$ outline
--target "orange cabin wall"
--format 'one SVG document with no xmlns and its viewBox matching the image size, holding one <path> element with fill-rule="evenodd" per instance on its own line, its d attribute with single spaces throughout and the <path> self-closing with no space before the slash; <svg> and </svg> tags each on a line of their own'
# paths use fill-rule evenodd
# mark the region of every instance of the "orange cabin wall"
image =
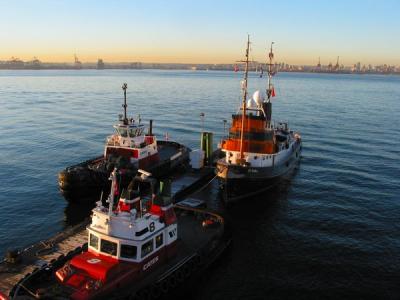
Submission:
<svg viewBox="0 0 400 300">
<path fill-rule="evenodd" d="M 243 140 L 243 152 L 261 153 L 268 154 L 272 154 L 277 152 L 275 144 L 272 140 L 265 141 Z M 261 119 L 253 119 L 246 115 L 244 119 L 244 133 L 251 132 L 264 132 L 266 127 L 266 121 Z M 221 148 L 225 150 L 230 151 L 240 151 L 240 139 L 227 139 L 222 142 Z M 240 133 L 242 129 L 242 116 L 233 118 L 231 127 L 230 132 Z"/>
<path fill-rule="evenodd" d="M 252 141 L 244 140 L 243 143 L 243 152 L 262 153 L 267 154 L 271 154 L 276 153 L 276 148 L 273 142 L 274 141 Z M 222 142 L 222 149 L 229 151 L 240 151 L 240 139 L 227 139 Z"/>
<path fill-rule="evenodd" d="M 245 116 L 244 125 L 244 130 L 245 132 L 252 131 L 258 132 L 260 131 L 264 131 L 266 126 L 266 121 L 264 120 L 258 120 L 252 119 L 247 116 Z M 241 131 L 242 125 L 242 118 L 236 118 L 232 120 L 231 132 L 232 131 Z"/>
</svg>

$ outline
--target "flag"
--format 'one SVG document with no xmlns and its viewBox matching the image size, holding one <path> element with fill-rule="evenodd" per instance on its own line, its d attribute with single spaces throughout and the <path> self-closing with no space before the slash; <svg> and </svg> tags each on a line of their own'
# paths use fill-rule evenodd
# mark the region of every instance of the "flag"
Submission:
<svg viewBox="0 0 400 300">
<path fill-rule="evenodd" d="M 277 96 L 275 95 L 275 91 L 274 88 L 272 88 L 271 95 L 273 97 Z"/>
</svg>

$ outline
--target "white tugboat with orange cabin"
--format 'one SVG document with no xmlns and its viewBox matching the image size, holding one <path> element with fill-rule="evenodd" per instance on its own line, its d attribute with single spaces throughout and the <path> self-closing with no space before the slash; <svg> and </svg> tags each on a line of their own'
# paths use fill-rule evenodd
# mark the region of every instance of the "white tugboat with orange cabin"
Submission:
<svg viewBox="0 0 400 300">
<path fill-rule="evenodd" d="M 285 174 L 294 167 L 299 160 L 302 148 L 301 134 L 290 130 L 287 122 L 273 122 L 271 118 L 272 114 L 272 107 L 271 98 L 275 96 L 275 91 L 271 80 L 275 72 L 273 61 L 273 55 L 272 42 L 269 54 L 269 63 L 267 63 L 268 79 L 265 99 L 260 91 L 256 91 L 251 99 L 247 100 L 248 93 L 247 89 L 248 77 L 250 41 L 248 36 L 246 52 L 244 79 L 242 83 L 242 103 L 237 114 L 232 115 L 232 123 L 228 137 L 221 142 L 221 151 L 225 153 L 225 157 L 218 160 L 216 172 L 223 192 L 223 197 L 226 202 L 237 200 L 257 194 L 270 188 Z"/>
</svg>

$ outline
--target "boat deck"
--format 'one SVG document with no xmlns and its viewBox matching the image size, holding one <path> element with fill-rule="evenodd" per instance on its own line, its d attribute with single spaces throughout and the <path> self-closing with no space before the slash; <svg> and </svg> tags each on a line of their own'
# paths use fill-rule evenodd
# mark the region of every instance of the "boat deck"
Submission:
<svg viewBox="0 0 400 300">
<path fill-rule="evenodd" d="M 13 286 L 27 274 L 38 268 L 55 260 L 61 255 L 65 255 L 69 252 L 86 243 L 87 239 L 86 226 L 88 223 L 87 221 L 76 226 L 70 228 L 58 234 L 54 237 L 45 241 L 42 241 L 23 250 L 20 256 L 20 263 L 9 263 L 4 259 L 0 264 L 0 293 L 8 295 Z"/>
<path fill-rule="evenodd" d="M 170 159 L 172 156 L 178 153 L 179 153 L 179 148 L 178 144 L 173 144 L 172 142 L 168 143 L 166 143 L 163 141 L 158 141 L 158 150 L 159 156 L 161 161 Z"/>
<path fill-rule="evenodd" d="M 210 167 L 205 167 L 200 170 L 194 170 L 187 172 L 180 176 L 173 178 L 171 185 L 171 192 L 174 196 L 176 203 L 187 197 L 187 195 L 192 193 L 206 185 L 207 185 L 210 180 L 215 177 L 214 168 Z"/>
</svg>

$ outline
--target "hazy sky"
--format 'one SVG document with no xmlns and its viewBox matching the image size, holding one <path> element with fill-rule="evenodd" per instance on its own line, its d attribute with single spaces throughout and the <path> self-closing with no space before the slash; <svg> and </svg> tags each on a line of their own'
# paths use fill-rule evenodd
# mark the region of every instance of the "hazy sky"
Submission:
<svg viewBox="0 0 400 300">
<path fill-rule="evenodd" d="M 386 63 L 400 65 L 400 1 L 338 0 L 269 1 L 265 0 L 243 1 L 176 0 L 86 1 L 64 0 L 8 1 L 0 0 L 0 61 L 14 56 L 29 61 L 34 55 L 43 61 L 72 61 L 74 52 L 83 62 L 92 61 L 102 58 L 106 61 L 176 62 L 183 63 L 230 63 L 242 58 L 247 34 L 251 35 L 253 59 L 263 61 L 268 43 L 275 41 L 276 59 L 291 64 L 316 64 L 320 55 L 322 64 L 335 63 L 338 55 L 342 64 L 348 65 L 358 62 L 376 64 Z"/>
</svg>

